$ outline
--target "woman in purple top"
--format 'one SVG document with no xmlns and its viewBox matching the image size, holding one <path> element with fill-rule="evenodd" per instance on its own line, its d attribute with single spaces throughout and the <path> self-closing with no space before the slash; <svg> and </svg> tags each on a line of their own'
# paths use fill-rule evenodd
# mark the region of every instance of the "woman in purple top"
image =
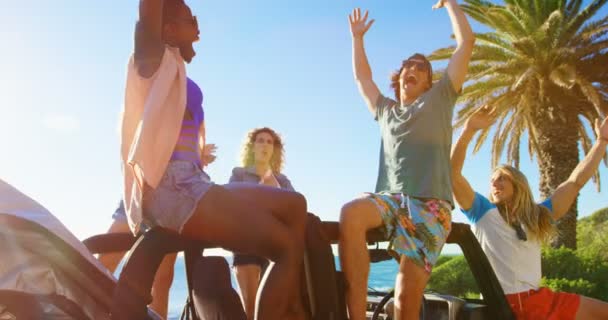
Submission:
<svg viewBox="0 0 608 320">
<path fill-rule="evenodd" d="M 170 161 L 181 161 L 194 164 L 202 168 L 214 161 L 216 148 L 214 144 L 205 144 L 205 134 L 203 100 L 203 93 L 195 82 L 187 78 L 187 100 L 186 109 L 179 138 Z M 176 254 L 166 255 L 156 274 L 152 290 L 153 299 L 150 307 L 163 317 L 167 318 L 169 294 L 172 283 Z M 118 207 L 112 216 L 114 220 L 107 233 L 130 233 L 123 201 L 121 200 Z M 99 260 L 109 271 L 114 272 L 126 252 L 99 255 Z M 202 141 L 198 141 L 200 136 Z"/>
<path fill-rule="evenodd" d="M 214 159 L 213 153 L 216 147 L 212 144 L 205 145 L 204 109 L 202 108 L 203 100 L 203 95 L 201 90 L 197 84 L 189 78 L 187 78 L 187 97 L 186 112 L 182 124 L 180 135 L 173 153 L 171 157 L 171 161 L 186 161 L 194 163 L 203 168 L 203 161 L 207 164 Z M 201 137 L 203 141 L 199 141 L 199 132 Z M 207 150 L 207 155 L 204 154 L 205 147 Z M 202 156 L 207 157 L 205 161 Z"/>
<path fill-rule="evenodd" d="M 159 226 L 177 231 L 184 238 L 210 243 L 229 250 L 259 255 L 270 259 L 275 263 L 263 279 L 257 299 L 256 318 L 267 320 L 293 318 L 304 311 L 294 286 L 300 275 L 303 259 L 307 206 L 305 198 L 299 193 L 259 185 L 237 184 L 220 185 L 213 183 L 196 163 L 182 160 L 154 161 L 148 168 L 148 179 L 142 164 L 153 158 L 155 153 L 164 158 L 168 150 L 192 152 L 192 148 L 183 151 L 173 140 L 159 140 L 157 145 L 151 141 L 142 141 L 141 128 L 157 128 L 154 137 L 174 137 L 176 132 L 173 123 L 163 123 L 158 114 L 169 115 L 173 107 L 167 102 L 180 103 L 185 102 L 185 93 L 178 90 L 181 86 L 172 76 L 176 73 L 182 79 L 186 66 L 195 56 L 193 45 L 199 38 L 198 21 L 183 0 L 140 0 L 138 21 L 135 30 L 135 41 L 133 57 L 130 61 L 127 83 L 125 111 L 121 119 L 123 126 L 121 157 L 125 165 L 133 164 L 137 172 L 124 172 L 125 186 L 136 191 L 126 208 L 135 228 L 144 223 L 149 226 Z M 141 146 L 146 150 L 139 160 L 131 157 Z M 175 105 L 181 118 L 185 105 Z M 127 196 L 133 194 L 128 190 L 123 190 Z M 198 140 L 204 140 L 204 135 L 200 135 Z M 136 180 L 134 174 L 140 175 Z"/>
</svg>

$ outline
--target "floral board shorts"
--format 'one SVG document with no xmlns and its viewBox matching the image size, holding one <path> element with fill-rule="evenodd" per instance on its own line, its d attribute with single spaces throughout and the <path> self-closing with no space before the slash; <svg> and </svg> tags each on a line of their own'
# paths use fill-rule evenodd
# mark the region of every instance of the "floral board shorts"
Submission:
<svg viewBox="0 0 608 320">
<path fill-rule="evenodd" d="M 380 193 L 365 193 L 364 197 L 371 200 L 380 211 L 383 221 L 383 228 L 389 243 L 388 252 L 395 257 L 405 256 L 418 265 L 424 268 L 426 272 L 430 273 L 437 260 L 451 229 L 451 204 L 447 201 L 435 199 L 419 199 L 402 194 Z"/>
</svg>

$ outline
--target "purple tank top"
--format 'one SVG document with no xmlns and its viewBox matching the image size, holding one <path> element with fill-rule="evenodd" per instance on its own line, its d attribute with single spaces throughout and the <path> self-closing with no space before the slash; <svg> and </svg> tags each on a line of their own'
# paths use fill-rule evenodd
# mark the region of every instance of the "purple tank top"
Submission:
<svg viewBox="0 0 608 320">
<path fill-rule="evenodd" d="M 171 160 L 190 161 L 195 163 L 199 166 L 201 166 L 200 156 L 199 152 L 200 148 L 199 143 L 199 129 L 204 119 L 204 111 L 202 106 L 203 102 L 203 93 L 197 84 L 189 78 L 187 78 L 187 102 L 179 137 L 171 157 Z"/>
</svg>

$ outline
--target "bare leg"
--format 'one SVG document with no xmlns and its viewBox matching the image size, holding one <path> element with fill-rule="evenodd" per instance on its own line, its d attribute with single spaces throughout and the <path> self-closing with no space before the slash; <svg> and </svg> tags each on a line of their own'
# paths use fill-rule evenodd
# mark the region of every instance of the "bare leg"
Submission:
<svg viewBox="0 0 608 320">
<path fill-rule="evenodd" d="M 380 212 L 374 203 L 367 199 L 361 198 L 353 201 L 345 205 L 342 209 L 340 219 L 339 253 L 341 266 L 346 279 L 346 300 L 348 308 L 350 320 L 366 320 L 367 284 L 370 266 L 370 261 L 369 254 L 366 243 L 366 234 L 367 230 L 380 226 L 382 223 Z"/>
<path fill-rule="evenodd" d="M 399 271 L 396 279 L 395 288 L 395 320 L 418 320 L 424 289 L 430 277 L 430 274 L 426 272 L 424 268 L 417 265 L 408 258 L 404 256 L 401 256 Z"/>
<path fill-rule="evenodd" d="M 272 320 L 288 318 L 289 295 L 285 294 L 293 290 L 298 278 L 303 256 L 303 248 L 306 213 L 306 203 L 303 196 L 296 193 L 274 188 L 240 184 L 235 186 L 229 185 L 225 187 L 213 186 L 199 203 L 194 215 L 187 222 L 182 231 L 183 236 L 213 243 L 232 251 L 253 254 L 265 257 L 275 262 L 263 279 L 258 297 L 258 308 L 256 312 L 256 319 Z"/>
<path fill-rule="evenodd" d="M 168 314 L 169 294 L 174 275 L 174 266 L 177 254 L 171 254 L 165 256 L 155 276 L 155 277 L 152 289 L 152 302 L 149 306 L 164 319 L 166 319 Z"/>
<path fill-rule="evenodd" d="M 579 308 L 576 314 L 576 320 L 591 319 L 608 319 L 608 303 L 603 301 L 583 296 L 581 296 Z"/>
<path fill-rule="evenodd" d="M 112 273 L 114 273 L 119 263 L 120 263 L 126 252 L 118 252 L 114 253 L 100 254 L 98 260 Z M 128 224 L 124 221 L 114 220 L 107 233 L 131 233 Z"/>
<path fill-rule="evenodd" d="M 239 194 L 251 201 L 270 204 L 270 209 L 275 217 L 285 224 L 289 226 L 290 230 L 301 228 L 301 234 L 297 233 L 297 239 L 302 239 L 301 246 L 298 250 L 304 250 L 304 231 L 306 227 L 306 213 L 304 216 L 304 227 L 300 226 L 294 226 L 294 220 L 290 211 L 281 209 L 289 204 L 277 200 L 273 194 L 264 190 L 273 189 L 265 186 L 258 188 L 253 188 L 249 185 L 240 183 L 236 183 L 224 186 L 230 190 L 239 192 L 243 188 L 248 190 Z M 306 313 L 302 304 L 300 276 L 303 267 L 300 263 L 295 270 L 296 276 L 293 289 L 287 292 L 289 301 L 288 312 L 290 319 L 297 320 L 302 320 L 306 319 Z M 262 277 L 263 282 L 264 276 L 268 274 L 273 264 L 271 262 L 266 269 L 266 271 Z M 289 191 L 284 191 L 288 193 L 294 193 Z"/>
<path fill-rule="evenodd" d="M 168 311 L 169 292 L 173 279 L 174 265 L 176 257 L 176 253 L 171 255 L 167 255 L 163 260 L 155 276 L 152 291 L 152 297 L 153 299 L 150 307 L 165 319 L 167 317 Z M 120 252 L 116 253 L 99 254 L 99 260 L 110 272 L 114 273 L 119 263 L 120 263 L 126 252 Z M 131 233 L 127 223 L 120 220 L 114 220 L 110 228 L 107 233 Z"/>
<path fill-rule="evenodd" d="M 255 302 L 260 281 L 260 277 L 261 271 L 259 266 L 254 264 L 249 264 L 247 265 L 242 265 L 234 267 L 235 274 L 239 288 L 241 298 L 248 320 L 253 320 L 255 312 Z"/>
</svg>

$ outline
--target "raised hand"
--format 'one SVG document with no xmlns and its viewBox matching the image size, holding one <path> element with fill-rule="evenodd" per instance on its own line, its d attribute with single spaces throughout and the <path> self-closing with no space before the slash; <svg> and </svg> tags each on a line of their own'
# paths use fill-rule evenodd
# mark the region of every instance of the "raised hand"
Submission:
<svg viewBox="0 0 608 320">
<path fill-rule="evenodd" d="M 351 33 L 353 38 L 362 38 L 369 29 L 375 20 L 373 19 L 367 22 L 368 15 L 368 11 L 366 10 L 362 18 L 361 16 L 361 12 L 360 8 L 356 8 L 349 16 L 350 27 Z"/>
<path fill-rule="evenodd" d="M 597 138 L 602 140 L 608 143 L 608 117 L 605 117 L 603 121 L 598 118 L 595 121 L 595 131 Z"/>
<path fill-rule="evenodd" d="M 215 161 L 216 157 L 215 153 L 218 147 L 214 144 L 205 144 L 201 157 L 201 161 L 203 166 L 206 166 Z"/>
<path fill-rule="evenodd" d="M 465 129 L 477 130 L 484 129 L 490 126 L 494 121 L 496 114 L 496 109 L 492 108 L 487 105 L 484 105 L 477 110 L 469 117 L 465 123 Z"/>
<path fill-rule="evenodd" d="M 439 9 L 445 6 L 445 3 L 449 0 L 438 0 L 436 4 L 431 8 L 435 9 Z"/>
</svg>

